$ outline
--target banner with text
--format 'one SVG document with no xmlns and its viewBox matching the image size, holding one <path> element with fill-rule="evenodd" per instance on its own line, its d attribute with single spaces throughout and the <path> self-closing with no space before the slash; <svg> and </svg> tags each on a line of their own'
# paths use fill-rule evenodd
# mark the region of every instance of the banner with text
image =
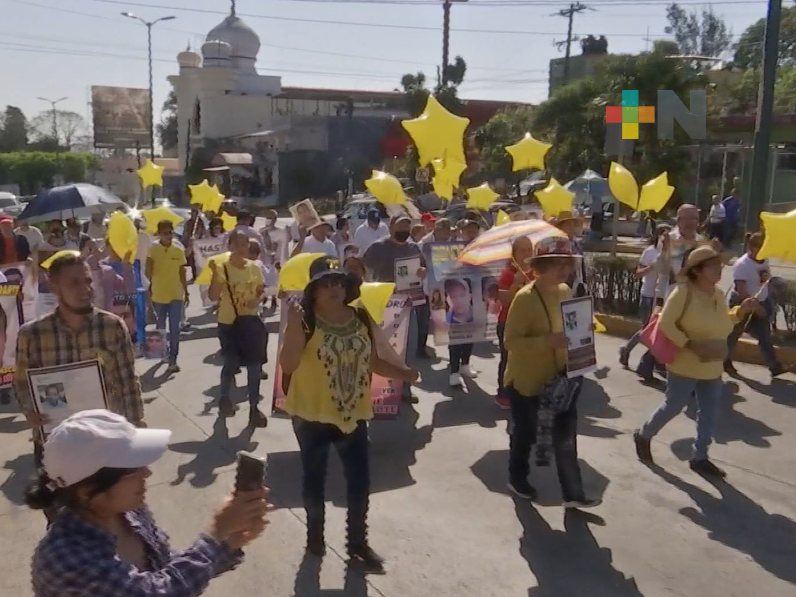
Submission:
<svg viewBox="0 0 796 597">
<path fill-rule="evenodd" d="M 436 346 L 492 341 L 497 337 L 497 320 L 500 309 L 498 294 L 498 279 L 505 261 L 479 266 L 459 263 L 458 258 L 467 243 L 453 242 L 449 243 L 425 243 L 423 247 L 428 270 L 427 278 L 430 301 L 430 326 Z"/>
</svg>

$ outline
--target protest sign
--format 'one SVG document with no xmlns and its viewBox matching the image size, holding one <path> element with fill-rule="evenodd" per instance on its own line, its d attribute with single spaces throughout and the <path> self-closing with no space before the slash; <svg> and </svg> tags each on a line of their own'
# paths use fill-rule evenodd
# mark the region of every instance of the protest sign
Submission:
<svg viewBox="0 0 796 597">
<path fill-rule="evenodd" d="M 580 376 L 595 370 L 597 365 L 593 320 L 593 303 L 591 295 L 561 302 L 561 315 L 563 319 L 564 333 L 568 341 L 567 356 L 567 373 L 570 378 Z"/>
<path fill-rule="evenodd" d="M 393 354 L 381 357 L 392 361 L 396 354 L 403 360 L 405 355 L 411 311 L 411 301 L 404 295 L 395 294 L 390 299 L 385 310 L 381 327 L 381 334 L 374 334 L 377 352 L 381 356 L 384 352 Z M 371 380 L 371 398 L 373 405 L 374 418 L 384 420 L 397 418 L 400 414 L 401 398 L 404 383 L 397 380 L 390 380 L 374 374 Z M 282 374 L 279 360 L 277 359 L 274 376 L 272 412 L 281 412 L 286 398 L 282 388 Z M 282 299 L 280 308 L 281 316 L 280 320 L 279 343 L 277 354 L 281 352 L 282 340 L 287 323 L 288 301 L 301 301 L 302 292 L 290 292 L 287 297 Z M 386 340 L 391 347 L 381 347 L 382 340 Z"/>
<path fill-rule="evenodd" d="M 226 236 L 220 236 L 216 237 L 208 236 L 204 238 L 193 240 L 193 245 L 194 257 L 197 269 L 197 281 L 201 273 L 207 266 L 210 257 L 224 253 L 226 249 Z M 203 307 L 210 307 L 213 303 L 209 299 L 207 295 L 207 284 L 200 283 L 200 291 Z"/>
<path fill-rule="evenodd" d="M 16 346 L 19 329 L 24 321 L 23 314 L 21 290 L 22 286 L 20 282 L 9 282 L 0 284 L 0 388 L 7 388 L 13 384 L 16 365 Z"/>
<path fill-rule="evenodd" d="M 428 270 L 428 290 L 430 298 L 431 330 L 436 346 L 491 341 L 497 337 L 497 319 L 500 309 L 497 281 L 501 270 L 505 266 L 505 261 L 479 266 L 459 263 L 458 258 L 466 244 L 462 242 L 447 243 L 424 243 L 424 252 Z"/>
</svg>

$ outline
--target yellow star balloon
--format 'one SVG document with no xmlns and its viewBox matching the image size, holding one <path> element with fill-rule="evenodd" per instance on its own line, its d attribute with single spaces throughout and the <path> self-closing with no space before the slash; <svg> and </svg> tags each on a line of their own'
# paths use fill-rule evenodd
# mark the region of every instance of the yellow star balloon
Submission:
<svg viewBox="0 0 796 597">
<path fill-rule="evenodd" d="M 549 218 L 557 216 L 562 212 L 571 212 L 573 199 L 575 198 L 575 194 L 564 188 L 555 178 L 551 178 L 547 186 L 540 191 L 535 192 L 535 197 L 539 202 L 543 210 L 545 215 Z"/>
<path fill-rule="evenodd" d="M 156 208 L 143 211 L 142 214 L 146 223 L 146 232 L 149 234 L 155 234 L 157 231 L 157 227 L 158 223 L 165 220 L 171 222 L 175 227 L 185 220 L 166 207 L 164 205 Z"/>
<path fill-rule="evenodd" d="M 657 177 L 649 181 L 642 186 L 637 211 L 642 212 L 648 211 L 655 212 L 661 212 L 664 208 L 674 192 L 675 188 L 668 184 L 668 173 L 664 172 Z"/>
<path fill-rule="evenodd" d="M 546 143 L 534 139 L 530 133 L 526 133 L 522 139 L 514 145 L 506 146 L 505 149 L 511 155 L 513 163 L 513 171 L 529 169 L 535 169 L 544 170 L 545 166 L 544 162 L 545 156 L 553 145 Z"/>
<path fill-rule="evenodd" d="M 638 184 L 632 174 L 623 166 L 613 161 L 610 166 L 609 175 L 609 187 L 612 193 L 617 200 L 637 211 L 638 210 L 639 196 Z"/>
<path fill-rule="evenodd" d="M 365 186 L 370 193 L 384 205 L 400 205 L 406 203 L 406 197 L 401 184 L 397 178 L 390 174 L 385 172 L 373 170 L 371 178 L 365 181 Z"/>
<path fill-rule="evenodd" d="M 395 287 L 395 283 L 369 282 L 363 282 L 360 287 L 360 297 L 354 301 L 351 305 L 355 307 L 357 303 L 364 307 L 376 324 L 381 325 L 383 320 L 384 311 L 394 292 Z"/>
<path fill-rule="evenodd" d="M 135 259 L 138 246 L 138 232 L 131 218 L 121 212 L 117 211 L 111 215 L 108 225 L 107 233 L 108 241 L 112 249 L 122 260 L 126 255 L 130 254 L 129 260 L 132 264 Z"/>
<path fill-rule="evenodd" d="M 464 152 L 464 134 L 470 122 L 468 118 L 456 116 L 443 107 L 433 95 L 429 95 L 425 108 L 422 114 L 416 118 L 402 121 L 403 128 L 408 132 L 417 148 L 419 157 L 419 166 L 424 167 L 432 163 L 434 159 L 454 160 L 462 163 L 466 163 Z"/>
<path fill-rule="evenodd" d="M 466 164 L 453 160 L 434 159 L 432 162 L 434 169 L 434 175 L 432 178 L 432 182 L 435 192 L 438 196 L 449 200 L 453 198 L 453 192 L 459 185 L 460 179 L 462 174 L 467 168 Z"/>
<path fill-rule="evenodd" d="M 163 187 L 163 174 L 164 168 L 155 164 L 151 159 L 148 159 L 144 165 L 136 171 L 136 173 L 142 181 L 142 185 L 146 188 L 153 186 Z"/>
<path fill-rule="evenodd" d="M 210 285 L 212 280 L 212 271 L 208 264 L 212 262 L 219 266 L 228 261 L 231 254 L 229 251 L 224 253 L 215 255 L 207 258 L 207 262 L 195 280 L 194 283 L 198 285 Z"/>
<path fill-rule="evenodd" d="M 496 217 L 495 222 L 495 227 L 501 226 L 510 222 L 511 220 L 510 216 L 503 210 L 499 210 Z"/>
<path fill-rule="evenodd" d="M 228 232 L 232 230 L 238 225 L 238 221 L 237 217 L 232 216 L 223 211 L 220 217 L 222 221 L 223 231 Z"/>
<path fill-rule="evenodd" d="M 283 265 L 279 273 L 278 284 L 279 289 L 285 291 L 303 291 L 308 284 L 310 280 L 309 270 L 312 263 L 317 259 L 325 255 L 322 253 L 301 253 L 288 259 Z"/>
<path fill-rule="evenodd" d="M 489 208 L 500 195 L 492 190 L 488 183 L 484 183 L 477 187 L 467 189 L 467 193 L 468 199 L 466 207 L 470 208 L 474 208 L 482 210 L 488 210 Z"/>
<path fill-rule="evenodd" d="M 766 212 L 760 213 L 760 218 L 764 232 L 764 240 L 756 259 L 762 260 L 772 258 L 776 258 L 796 263 L 796 244 L 793 239 L 796 235 L 796 209 L 784 214 L 778 214 Z"/>
</svg>

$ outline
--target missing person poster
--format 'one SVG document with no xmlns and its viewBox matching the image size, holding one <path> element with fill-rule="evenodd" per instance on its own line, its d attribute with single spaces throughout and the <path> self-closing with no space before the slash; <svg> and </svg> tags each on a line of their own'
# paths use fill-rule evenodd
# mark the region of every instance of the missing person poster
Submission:
<svg viewBox="0 0 796 597">
<path fill-rule="evenodd" d="M 16 365 L 16 345 L 19 328 L 26 320 L 24 307 L 25 293 L 33 295 L 33 289 L 28 276 L 29 270 L 26 263 L 16 263 L 0 266 L 0 270 L 6 278 L 6 282 L 0 284 L 0 389 L 10 388 L 13 384 Z M 34 313 L 31 309 L 29 319 L 33 319 Z"/>
<path fill-rule="evenodd" d="M 498 295 L 498 277 L 506 262 L 477 266 L 459 263 L 458 257 L 466 245 L 462 242 L 448 243 L 424 243 L 424 252 L 428 270 L 428 289 L 430 300 L 430 317 L 431 331 L 436 346 L 492 341 L 497 337 L 497 325 L 500 306 Z"/>
<path fill-rule="evenodd" d="M 563 321 L 564 333 L 568 341 L 567 356 L 567 375 L 571 378 L 581 376 L 595 370 L 597 365 L 595 339 L 593 320 L 593 301 L 591 295 L 560 302 Z"/>
<path fill-rule="evenodd" d="M 301 228 L 308 230 L 314 225 L 321 221 L 319 216 L 316 211 L 312 202 L 310 199 L 305 199 L 289 207 L 289 210 L 292 216 Z"/>
<path fill-rule="evenodd" d="M 406 295 L 395 294 L 390 298 L 384 313 L 380 337 L 374 337 L 378 352 L 386 361 L 390 357 L 382 354 L 388 350 L 403 361 L 405 356 L 411 313 L 411 302 Z M 373 404 L 374 418 L 378 420 L 396 419 L 400 415 L 401 397 L 404 383 L 396 380 L 390 380 L 374 374 L 371 380 L 371 399 Z M 272 413 L 281 412 L 286 396 L 282 387 L 282 373 L 278 357 L 274 374 Z M 280 309 L 281 315 L 280 322 L 279 343 L 277 355 L 281 353 L 282 341 L 287 323 L 288 302 L 301 300 L 303 292 L 291 292 L 282 299 Z M 388 349 L 382 346 L 382 340 L 390 344 Z"/>
</svg>

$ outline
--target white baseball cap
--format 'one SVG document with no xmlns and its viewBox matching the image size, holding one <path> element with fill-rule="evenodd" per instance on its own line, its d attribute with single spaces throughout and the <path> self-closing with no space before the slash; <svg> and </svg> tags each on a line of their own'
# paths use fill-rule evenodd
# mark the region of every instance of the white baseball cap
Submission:
<svg viewBox="0 0 796 597">
<path fill-rule="evenodd" d="M 53 429 L 45 443 L 43 460 L 44 468 L 49 478 L 59 487 L 68 487 L 90 477 L 103 468 L 132 469 L 149 466 L 160 458 L 167 449 L 171 434 L 170 430 L 137 428 L 120 415 L 101 409 L 80 411 L 69 417 Z"/>
</svg>

